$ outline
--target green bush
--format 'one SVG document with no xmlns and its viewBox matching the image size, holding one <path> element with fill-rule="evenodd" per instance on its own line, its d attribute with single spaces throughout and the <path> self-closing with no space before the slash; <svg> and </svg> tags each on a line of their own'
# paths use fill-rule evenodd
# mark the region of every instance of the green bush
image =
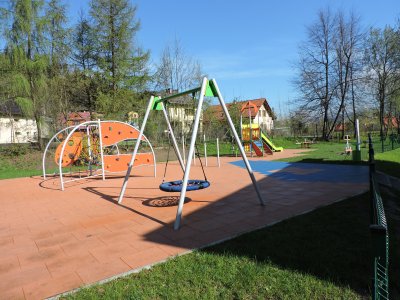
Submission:
<svg viewBox="0 0 400 300">
<path fill-rule="evenodd" d="M 21 156 L 27 154 L 29 149 L 28 145 L 14 144 L 7 146 L 0 147 L 0 155 L 7 157 L 14 157 Z"/>
</svg>

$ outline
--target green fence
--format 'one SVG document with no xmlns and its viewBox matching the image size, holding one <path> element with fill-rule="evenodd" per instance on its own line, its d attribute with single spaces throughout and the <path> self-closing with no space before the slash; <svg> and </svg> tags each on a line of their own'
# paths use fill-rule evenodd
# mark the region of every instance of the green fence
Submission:
<svg viewBox="0 0 400 300">
<path fill-rule="evenodd" d="M 389 299 L 388 273 L 389 269 L 389 240 L 388 231 L 385 213 L 381 195 L 380 195 L 378 183 L 376 179 L 374 155 L 374 144 L 370 134 L 369 137 L 369 155 L 370 177 L 370 206 L 371 204 L 370 229 L 372 238 L 373 256 L 373 268 L 374 272 L 373 277 L 373 299 Z"/>
<path fill-rule="evenodd" d="M 394 150 L 398 148 L 400 148 L 400 134 L 391 133 L 387 135 L 383 137 L 382 138 L 379 134 L 370 136 L 373 144 L 374 144 L 374 152 L 376 153 L 380 153 L 389 151 Z"/>
</svg>

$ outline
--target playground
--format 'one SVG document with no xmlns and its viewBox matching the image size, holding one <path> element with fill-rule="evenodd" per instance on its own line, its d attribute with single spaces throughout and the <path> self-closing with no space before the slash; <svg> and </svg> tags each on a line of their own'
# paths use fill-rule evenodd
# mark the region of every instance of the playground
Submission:
<svg viewBox="0 0 400 300">
<path fill-rule="evenodd" d="M 54 134 L 46 146 L 42 159 L 43 175 L 0 181 L 0 202 L 0 249 L 2 256 L 0 263 L 0 298 L 18 298 L 33 299 L 46 298 L 98 282 L 129 274 L 182 254 L 233 238 L 239 235 L 280 222 L 365 192 L 369 187 L 367 166 L 302 163 L 277 161 L 301 155 L 313 149 L 287 149 L 274 145 L 257 124 L 241 124 L 240 138 L 233 124 L 223 98 L 215 81 L 204 78 L 200 87 L 165 98 L 151 97 L 140 129 L 123 122 L 113 121 L 89 121 L 65 128 Z M 233 135 L 238 154 L 226 157 L 215 156 L 207 158 L 204 143 L 204 158 L 200 158 L 196 141 L 203 101 L 205 96 L 218 98 Z M 197 93 L 199 97 L 186 159 L 178 144 L 165 107 L 172 97 Z M 150 112 L 159 110 L 165 117 L 169 143 L 166 162 L 157 163 L 155 152 L 144 132 Z M 246 115 L 250 109 L 246 103 L 241 109 Z M 176 153 L 170 160 L 170 149 Z"/>
<path fill-rule="evenodd" d="M 117 204 L 123 177 L 113 176 L 104 181 L 99 178 L 93 178 L 67 183 L 65 191 L 60 191 L 59 178 L 51 178 L 43 182 L 41 177 L 0 180 L 1 208 L 0 230 L 1 235 L 0 292 L 1 298 L 18 298 L 35 299 L 48 297 L 145 267 L 177 255 L 269 225 L 364 192 L 368 189 L 368 167 L 352 166 L 335 167 L 331 165 L 269 162 L 272 156 L 251 159 L 257 182 L 266 205 L 262 206 L 255 200 L 257 196 L 242 162 L 237 158 L 221 158 L 221 168 L 216 167 L 216 158 L 209 158 L 208 179 L 213 184 L 209 188 L 186 194 L 182 226 L 178 232 L 173 229 L 179 193 L 167 193 L 160 191 L 158 184 L 162 175 L 153 178 L 154 166 L 142 166 L 139 172 L 134 172 L 126 191 L 123 204 Z M 174 161 L 170 163 L 167 180 L 174 180 L 174 174 L 181 172 L 179 163 Z M 290 150 L 274 154 L 274 159 L 296 155 L 301 150 Z M 201 166 L 192 166 L 193 177 L 202 177 Z M 164 165 L 157 163 L 157 174 L 162 174 Z"/>
</svg>

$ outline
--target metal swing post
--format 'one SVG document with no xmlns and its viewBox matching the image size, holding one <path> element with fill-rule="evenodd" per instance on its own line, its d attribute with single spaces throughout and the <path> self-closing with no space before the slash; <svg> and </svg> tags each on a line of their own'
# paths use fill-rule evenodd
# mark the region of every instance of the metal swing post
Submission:
<svg viewBox="0 0 400 300">
<path fill-rule="evenodd" d="M 135 146 L 130 163 L 129 163 L 127 172 L 125 176 L 122 188 L 118 199 L 118 204 L 122 203 L 122 199 L 123 199 L 126 188 L 130 175 L 140 144 L 144 132 L 148 117 L 154 101 L 154 96 L 151 96 L 148 104 L 142 124 L 139 135 L 136 142 Z"/>
<path fill-rule="evenodd" d="M 204 77 L 202 83 L 200 91 L 200 95 L 196 113 L 194 123 L 193 130 L 191 138 L 189 150 L 187 158 L 186 165 L 179 202 L 177 211 L 176 218 L 174 225 L 174 229 L 177 230 L 179 229 L 181 220 L 184 201 L 189 178 L 190 171 L 191 165 L 191 161 L 193 157 L 196 139 L 199 125 L 201 113 L 205 93 L 208 81 L 206 77 Z"/>
<path fill-rule="evenodd" d="M 245 164 L 252 182 L 255 189 L 261 205 L 265 206 L 265 203 L 261 195 L 256 179 L 255 179 L 253 171 L 247 158 L 244 150 L 238 135 L 234 126 L 223 98 L 215 79 L 212 79 L 211 82 L 217 94 L 217 96 L 222 107 L 229 124 L 230 127 L 234 135 L 236 142 L 238 146 L 243 160 Z"/>
</svg>

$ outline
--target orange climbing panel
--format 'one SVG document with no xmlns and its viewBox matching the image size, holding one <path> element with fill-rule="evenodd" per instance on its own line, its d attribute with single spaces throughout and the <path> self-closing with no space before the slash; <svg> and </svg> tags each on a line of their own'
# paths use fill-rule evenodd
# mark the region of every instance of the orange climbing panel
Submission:
<svg viewBox="0 0 400 300">
<path fill-rule="evenodd" d="M 117 155 L 104 155 L 104 168 L 106 171 L 113 172 L 117 172 L 126 171 L 128 167 L 130 161 L 132 157 L 132 155 L 128 154 L 121 154 Z M 153 154 L 151 153 L 137 153 L 134 164 L 134 167 L 142 165 L 149 165 L 154 164 Z"/>
<path fill-rule="evenodd" d="M 105 147 L 113 145 L 124 140 L 133 139 L 137 139 L 139 135 L 139 131 L 133 127 L 129 125 L 124 123 L 112 122 L 101 122 L 101 127 L 102 141 L 103 147 Z M 143 136 L 142 141 L 146 139 Z"/>
<path fill-rule="evenodd" d="M 79 132 L 75 132 L 67 142 L 64 151 L 62 161 L 62 167 L 65 167 L 70 165 L 78 159 L 82 150 L 82 141 L 83 133 Z M 60 143 L 62 144 L 59 144 L 56 150 L 54 158 L 57 165 L 59 164 L 59 161 L 61 153 L 62 148 L 64 143 Z"/>
</svg>

